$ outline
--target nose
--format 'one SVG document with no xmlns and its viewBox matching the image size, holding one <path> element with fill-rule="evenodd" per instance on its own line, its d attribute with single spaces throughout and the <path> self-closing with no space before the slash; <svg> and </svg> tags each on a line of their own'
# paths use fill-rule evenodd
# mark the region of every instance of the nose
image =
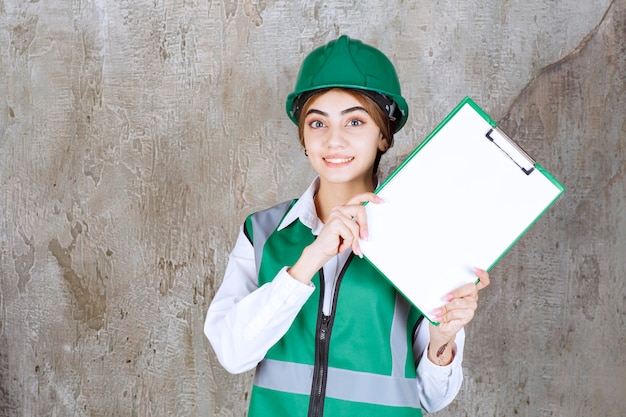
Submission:
<svg viewBox="0 0 626 417">
<path fill-rule="evenodd" d="M 344 133 L 340 127 L 335 125 L 328 128 L 327 145 L 330 148 L 340 148 L 344 146 L 346 142 L 345 140 Z"/>
</svg>

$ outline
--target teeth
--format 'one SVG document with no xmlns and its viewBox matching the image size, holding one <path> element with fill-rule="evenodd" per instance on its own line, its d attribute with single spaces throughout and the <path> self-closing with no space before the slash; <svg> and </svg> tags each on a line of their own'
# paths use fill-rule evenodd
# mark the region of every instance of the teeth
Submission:
<svg viewBox="0 0 626 417">
<path fill-rule="evenodd" d="M 326 158 L 325 160 L 330 163 L 338 164 L 343 163 L 345 163 L 350 161 L 354 158 Z"/>
</svg>

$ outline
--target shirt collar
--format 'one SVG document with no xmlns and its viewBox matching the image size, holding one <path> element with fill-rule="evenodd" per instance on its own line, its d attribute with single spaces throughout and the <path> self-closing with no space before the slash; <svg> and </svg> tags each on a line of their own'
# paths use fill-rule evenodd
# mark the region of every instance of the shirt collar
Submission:
<svg viewBox="0 0 626 417">
<path fill-rule="evenodd" d="M 284 217 L 277 230 L 279 231 L 285 228 L 298 219 L 302 222 L 301 223 L 311 229 L 313 234 L 317 236 L 321 231 L 324 225 L 317 215 L 314 199 L 319 189 L 320 183 L 319 177 L 316 177 L 306 190 Z M 377 178 L 377 186 L 381 183 Z"/>
<path fill-rule="evenodd" d="M 320 182 L 319 177 L 316 177 L 306 190 L 289 211 L 284 218 L 277 229 L 279 231 L 288 226 L 296 220 L 299 219 L 303 224 L 311 229 L 313 234 L 316 235 L 322 230 L 323 224 L 317 215 L 314 200 L 314 198 L 319 188 Z"/>
</svg>

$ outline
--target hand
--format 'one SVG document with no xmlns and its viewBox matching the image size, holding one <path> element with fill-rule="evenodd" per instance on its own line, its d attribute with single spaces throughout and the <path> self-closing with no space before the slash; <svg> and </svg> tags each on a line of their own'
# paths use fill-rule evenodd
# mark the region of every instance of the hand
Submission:
<svg viewBox="0 0 626 417">
<path fill-rule="evenodd" d="M 352 198 L 344 205 L 335 206 L 330 213 L 321 232 L 312 244 L 305 248 L 300 258 L 289 271 L 292 277 L 308 284 L 314 274 L 329 260 L 338 254 L 350 249 L 358 256 L 363 256 L 359 244 L 359 239 L 368 239 L 368 227 L 365 207 L 361 204 L 364 202 L 379 203 L 383 200 L 373 193 L 362 193 Z"/>
<path fill-rule="evenodd" d="M 359 246 L 359 239 L 367 239 L 368 235 L 368 227 L 365 207 L 361 204 L 365 202 L 379 203 L 383 200 L 373 193 L 364 193 L 356 196 L 349 200 L 345 205 L 335 206 L 330 212 L 323 228 L 319 235 L 311 247 L 320 253 L 323 258 L 322 265 L 326 263 L 329 259 L 342 252 L 350 248 L 358 256 L 363 256 Z"/>
<path fill-rule="evenodd" d="M 445 364 L 449 363 L 452 359 L 451 354 L 452 343 L 457 333 L 467 324 L 473 319 L 475 311 L 478 305 L 478 291 L 486 287 L 490 284 L 489 274 L 485 271 L 476 268 L 476 275 L 480 280 L 477 284 L 471 283 L 463 286 L 451 292 L 446 298 L 447 304 L 437 309 L 433 312 L 435 320 L 439 322 L 438 326 L 430 325 L 430 335 L 429 356 L 434 363 Z M 448 360 L 441 361 L 436 359 L 446 355 Z"/>
</svg>

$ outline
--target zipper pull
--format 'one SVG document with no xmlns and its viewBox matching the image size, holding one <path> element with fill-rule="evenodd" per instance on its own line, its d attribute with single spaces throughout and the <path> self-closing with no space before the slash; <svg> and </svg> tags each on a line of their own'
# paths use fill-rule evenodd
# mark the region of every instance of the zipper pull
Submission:
<svg viewBox="0 0 626 417">
<path fill-rule="evenodd" d="M 322 320 L 320 328 L 320 340 L 323 341 L 326 339 L 326 335 L 329 327 L 330 318 L 331 317 L 326 315 L 322 314 Z"/>
</svg>

